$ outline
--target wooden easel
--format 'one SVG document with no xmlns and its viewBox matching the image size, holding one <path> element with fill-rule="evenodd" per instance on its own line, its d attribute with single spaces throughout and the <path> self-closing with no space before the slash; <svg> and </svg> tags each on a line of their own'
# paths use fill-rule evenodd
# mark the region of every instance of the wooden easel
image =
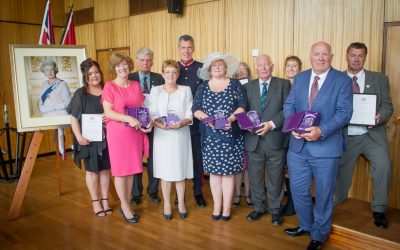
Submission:
<svg viewBox="0 0 400 250">
<path fill-rule="evenodd" d="M 12 201 L 8 216 L 8 220 L 14 220 L 18 218 L 29 182 L 37 156 L 43 136 L 43 131 L 39 130 L 34 132 L 31 144 L 30 144 L 24 165 L 22 169 L 20 178 Z M 57 190 L 57 195 L 61 197 L 61 165 L 59 149 L 58 131 L 56 130 L 55 134 L 57 139 L 56 140 L 56 168 Z M 114 200 L 118 200 L 118 198 L 113 181 L 111 178 L 110 185 L 110 192 L 114 199 Z"/>
<path fill-rule="evenodd" d="M 37 156 L 43 136 L 43 131 L 35 131 L 25 160 L 24 165 L 22 169 L 20 178 L 13 199 L 9 212 L 8 216 L 8 220 L 14 220 L 18 218 L 22 205 L 27 188 Z"/>
</svg>

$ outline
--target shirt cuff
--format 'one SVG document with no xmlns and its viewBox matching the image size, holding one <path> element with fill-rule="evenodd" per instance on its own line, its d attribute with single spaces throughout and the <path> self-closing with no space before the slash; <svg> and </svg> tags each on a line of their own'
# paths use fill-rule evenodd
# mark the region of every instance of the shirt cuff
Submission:
<svg viewBox="0 0 400 250">
<path fill-rule="evenodd" d="M 270 124 L 272 128 L 270 129 L 273 130 L 276 128 L 276 127 L 273 121 L 271 121 L 267 122 Z"/>
</svg>

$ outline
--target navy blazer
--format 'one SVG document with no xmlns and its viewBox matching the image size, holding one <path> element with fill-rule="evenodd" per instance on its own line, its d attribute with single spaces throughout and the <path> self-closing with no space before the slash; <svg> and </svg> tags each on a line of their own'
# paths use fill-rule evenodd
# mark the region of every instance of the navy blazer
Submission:
<svg viewBox="0 0 400 250">
<path fill-rule="evenodd" d="M 353 103 L 352 82 L 350 78 L 345 74 L 331 67 L 328 73 L 324 83 L 319 91 L 313 104 L 310 110 L 315 111 L 320 113 L 320 120 L 319 127 L 321 131 L 321 137 L 317 140 L 309 143 L 308 147 L 310 154 L 314 157 L 339 157 L 343 154 L 344 148 L 344 138 L 342 130 L 349 122 L 352 116 L 353 109 L 352 107 Z M 295 113 L 308 110 L 309 89 L 311 74 L 311 69 L 300 73 L 295 76 L 293 85 L 289 95 L 284 105 L 284 115 L 285 119 Z M 301 151 L 306 141 L 303 139 L 297 139 L 290 135 L 289 149 L 297 153 Z"/>
</svg>

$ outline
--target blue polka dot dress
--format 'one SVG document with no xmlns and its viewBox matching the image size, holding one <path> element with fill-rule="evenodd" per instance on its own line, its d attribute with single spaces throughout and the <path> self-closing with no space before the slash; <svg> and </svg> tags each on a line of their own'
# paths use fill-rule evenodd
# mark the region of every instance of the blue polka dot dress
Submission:
<svg viewBox="0 0 400 250">
<path fill-rule="evenodd" d="M 244 140 L 243 133 L 239 128 L 235 121 L 229 131 L 210 128 L 208 125 L 202 125 L 201 131 L 202 133 L 202 147 L 204 171 L 211 174 L 220 175 L 232 175 L 243 171 L 243 160 Z M 229 85 L 222 92 L 214 92 L 209 88 L 208 81 L 203 82 L 196 94 L 193 106 L 193 112 L 200 110 L 209 115 L 214 115 L 218 111 L 223 111 L 228 118 L 238 107 L 246 108 L 247 104 L 246 96 L 243 87 L 237 80 L 231 79 Z"/>
</svg>

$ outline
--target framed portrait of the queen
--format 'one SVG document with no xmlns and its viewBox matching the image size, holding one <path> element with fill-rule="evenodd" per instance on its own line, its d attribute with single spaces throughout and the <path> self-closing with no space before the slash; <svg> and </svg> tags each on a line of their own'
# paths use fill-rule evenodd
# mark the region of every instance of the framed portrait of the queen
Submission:
<svg viewBox="0 0 400 250">
<path fill-rule="evenodd" d="M 86 59 L 86 46 L 67 46 L 45 45 L 10 45 L 10 54 L 13 83 L 14 100 L 17 124 L 17 128 L 19 132 L 52 129 L 70 124 L 70 118 L 66 110 L 75 91 L 82 86 L 82 75 L 79 68 L 80 63 Z"/>
</svg>

